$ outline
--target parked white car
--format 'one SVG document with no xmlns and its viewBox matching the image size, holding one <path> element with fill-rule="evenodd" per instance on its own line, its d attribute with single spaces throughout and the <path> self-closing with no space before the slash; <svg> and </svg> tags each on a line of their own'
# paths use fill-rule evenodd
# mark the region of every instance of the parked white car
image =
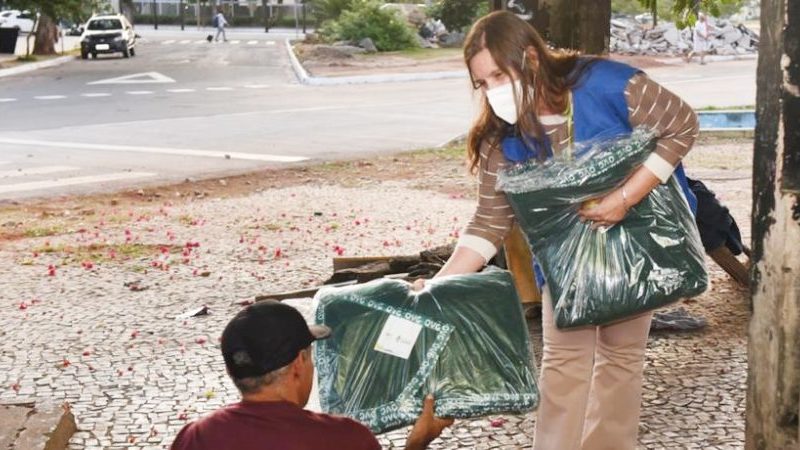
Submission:
<svg viewBox="0 0 800 450">
<path fill-rule="evenodd" d="M 121 53 L 125 59 L 135 55 L 135 48 L 137 36 L 132 25 L 124 15 L 116 14 L 94 15 L 86 24 L 81 40 L 81 59 L 88 59 L 89 55 L 96 59 L 98 54 L 115 53 Z"/>
<path fill-rule="evenodd" d="M 31 33 L 35 23 L 35 15 L 28 11 L 10 10 L 0 12 L 0 28 L 15 28 L 24 33 Z"/>
</svg>

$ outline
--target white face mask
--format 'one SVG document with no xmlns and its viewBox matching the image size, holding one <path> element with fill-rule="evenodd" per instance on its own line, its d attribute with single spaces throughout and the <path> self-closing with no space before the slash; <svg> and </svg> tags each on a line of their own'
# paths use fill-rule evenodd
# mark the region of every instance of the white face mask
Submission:
<svg viewBox="0 0 800 450">
<path fill-rule="evenodd" d="M 487 99 L 493 111 L 499 118 L 512 125 L 516 123 L 518 118 L 517 111 L 517 105 L 522 103 L 522 86 L 520 80 L 515 80 L 512 88 L 512 83 L 508 83 L 488 90 L 486 92 Z M 516 90 L 516 100 L 514 95 Z"/>
</svg>

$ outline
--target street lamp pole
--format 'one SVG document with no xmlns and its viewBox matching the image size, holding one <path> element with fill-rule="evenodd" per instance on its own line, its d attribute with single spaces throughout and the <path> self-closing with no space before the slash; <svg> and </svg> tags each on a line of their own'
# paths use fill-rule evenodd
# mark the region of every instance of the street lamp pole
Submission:
<svg viewBox="0 0 800 450">
<path fill-rule="evenodd" d="M 183 0 L 179 1 L 180 20 L 181 30 L 183 31 L 185 27 L 184 6 Z"/>
<path fill-rule="evenodd" d="M 265 32 L 269 32 L 269 27 L 270 13 L 268 7 L 268 0 L 262 0 L 262 5 L 264 12 L 264 20 Z"/>
<path fill-rule="evenodd" d="M 153 0 L 152 3 L 153 12 L 154 24 L 154 29 L 158 30 L 158 22 L 157 5 L 156 0 Z"/>
</svg>

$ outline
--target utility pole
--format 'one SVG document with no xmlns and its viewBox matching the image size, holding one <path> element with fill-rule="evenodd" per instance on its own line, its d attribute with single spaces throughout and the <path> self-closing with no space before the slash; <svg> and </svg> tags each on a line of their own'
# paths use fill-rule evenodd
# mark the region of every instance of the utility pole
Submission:
<svg viewBox="0 0 800 450">
<path fill-rule="evenodd" d="M 184 6 L 183 0 L 179 0 L 179 6 L 180 22 L 181 30 L 183 31 L 185 27 Z"/>
<path fill-rule="evenodd" d="M 156 0 L 153 0 L 152 3 L 153 13 L 154 25 L 154 29 L 158 30 L 158 20 L 157 5 Z"/>
<path fill-rule="evenodd" d="M 270 17 L 269 8 L 267 4 L 267 0 L 261 0 L 261 5 L 264 9 L 264 33 L 269 33 L 269 21 Z"/>
</svg>

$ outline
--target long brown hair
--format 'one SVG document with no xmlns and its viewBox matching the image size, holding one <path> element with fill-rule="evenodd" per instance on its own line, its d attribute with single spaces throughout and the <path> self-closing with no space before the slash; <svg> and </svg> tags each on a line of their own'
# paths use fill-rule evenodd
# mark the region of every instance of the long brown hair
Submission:
<svg viewBox="0 0 800 450">
<path fill-rule="evenodd" d="M 497 11 L 484 16 L 473 25 L 464 43 L 464 59 L 469 71 L 472 57 L 487 48 L 499 70 L 511 78 L 513 73 L 520 79 L 522 90 L 522 101 L 519 106 L 518 127 L 523 139 L 533 138 L 544 142 L 544 130 L 536 114 L 536 105 L 531 104 L 535 98 L 539 105 L 553 111 L 564 111 L 568 105 L 567 93 L 577 82 L 587 65 L 575 50 L 551 50 L 533 27 L 522 19 L 507 11 Z M 477 170 L 480 158 L 479 151 L 482 143 L 487 143 L 494 148 L 498 146 L 508 125 L 494 114 L 484 94 L 481 112 L 471 127 L 467 140 L 467 152 L 470 163 L 470 169 L 473 173 Z M 535 52 L 539 64 L 533 68 L 526 53 L 531 47 Z M 470 69 L 470 77 L 476 90 L 474 77 Z"/>
</svg>

